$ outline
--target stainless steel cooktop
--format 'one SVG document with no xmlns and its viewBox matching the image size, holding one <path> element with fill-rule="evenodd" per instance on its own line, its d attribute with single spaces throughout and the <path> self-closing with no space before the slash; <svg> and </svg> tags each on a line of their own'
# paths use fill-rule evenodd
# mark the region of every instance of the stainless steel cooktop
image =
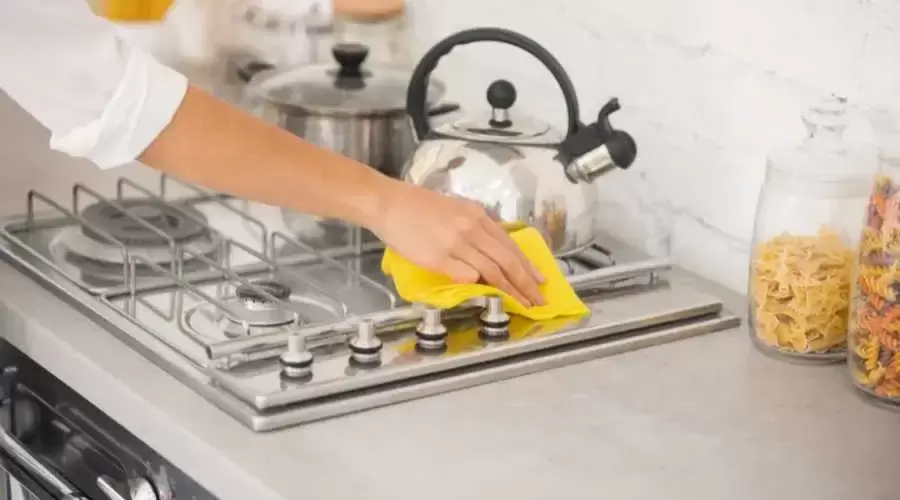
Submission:
<svg viewBox="0 0 900 500">
<path fill-rule="evenodd" d="M 485 297 L 448 311 L 403 303 L 379 268 L 383 247 L 372 235 L 358 228 L 211 193 L 163 175 L 153 190 L 121 178 L 114 196 L 106 197 L 85 185 L 76 185 L 66 206 L 36 192 L 28 193 L 26 215 L 1 221 L 0 254 L 108 328 L 113 333 L 253 430 L 267 431 L 508 378 L 732 327 L 740 322 L 716 298 L 667 279 L 668 261 L 646 259 L 611 239 L 601 237 L 592 248 L 558 262 L 591 310 L 589 317 L 536 322 L 506 315 L 498 298 Z"/>
</svg>

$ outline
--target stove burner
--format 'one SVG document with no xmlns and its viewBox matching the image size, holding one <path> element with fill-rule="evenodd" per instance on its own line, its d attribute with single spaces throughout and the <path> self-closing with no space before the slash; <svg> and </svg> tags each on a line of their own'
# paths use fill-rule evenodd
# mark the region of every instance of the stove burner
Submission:
<svg viewBox="0 0 900 500">
<path fill-rule="evenodd" d="M 564 276 L 572 276 L 595 269 L 607 267 L 615 265 L 615 260 L 612 256 L 611 252 L 598 244 L 594 244 L 589 247 L 576 254 L 560 257 L 556 259 L 557 264 Z"/>
<path fill-rule="evenodd" d="M 272 306 L 277 307 L 277 304 L 271 304 L 271 299 L 257 291 L 258 288 L 278 300 L 287 300 L 291 295 L 292 291 L 290 287 L 280 282 L 273 280 L 260 280 L 252 283 L 253 287 L 243 284 L 237 287 L 235 294 L 242 304 L 250 308 L 254 308 Z"/>
<path fill-rule="evenodd" d="M 233 297 L 225 301 L 230 307 L 229 320 L 239 326 L 245 323 L 253 327 L 274 327 L 286 325 L 295 321 L 295 311 L 285 302 L 290 300 L 292 291 L 288 286 L 277 281 L 267 279 L 251 282 L 253 286 L 243 285 L 238 286 Z M 262 290 L 272 296 L 275 300 L 261 293 L 257 289 Z"/>
<path fill-rule="evenodd" d="M 120 244 L 126 247 L 130 256 L 137 256 L 164 269 L 169 269 L 173 256 L 168 239 L 142 225 L 109 203 L 100 201 L 82 210 L 82 216 L 99 229 L 95 231 L 86 225 L 75 225 L 64 229 L 57 234 L 50 243 L 50 252 L 58 262 L 70 267 L 73 272 L 77 272 L 80 280 L 93 286 L 121 285 L 124 281 L 124 256 Z M 180 247 L 213 260 L 221 247 L 221 239 L 218 233 L 209 230 L 205 223 L 206 218 L 200 211 L 188 205 L 170 206 L 158 200 L 144 198 L 118 200 L 119 204 L 128 209 L 131 214 L 158 229 L 173 240 Z M 185 252 L 182 270 L 186 273 L 208 269 L 205 263 Z M 159 277 L 160 273 L 138 261 L 135 270 L 138 279 Z M 113 243 L 101 233 L 100 229 L 119 241 Z"/>
<path fill-rule="evenodd" d="M 228 339 L 294 329 L 299 324 L 316 324 L 333 321 L 344 316 L 343 312 L 329 298 L 310 293 L 295 293 L 290 286 L 276 279 L 269 278 L 252 281 L 253 286 L 239 285 L 233 293 L 223 298 L 222 303 L 227 308 L 225 312 L 209 303 L 201 303 L 189 308 L 185 312 L 185 321 L 191 331 L 199 334 L 204 338 L 214 337 L 223 335 Z M 264 290 L 271 298 L 260 293 L 256 288 Z"/>
<path fill-rule="evenodd" d="M 102 201 L 89 206 L 81 212 L 84 218 L 127 246 L 149 247 L 170 245 L 168 239 L 144 226 L 133 218 L 138 218 L 159 230 L 177 243 L 195 239 L 206 232 L 206 227 L 197 220 L 204 220 L 203 214 L 191 207 L 183 207 L 177 208 L 157 200 L 145 198 L 119 200 L 118 204 L 128 210 L 132 217 L 110 204 Z M 85 225 L 82 230 L 85 236 L 104 244 L 110 243 L 107 238 Z M 186 213 L 194 215 L 190 218 Z"/>
</svg>

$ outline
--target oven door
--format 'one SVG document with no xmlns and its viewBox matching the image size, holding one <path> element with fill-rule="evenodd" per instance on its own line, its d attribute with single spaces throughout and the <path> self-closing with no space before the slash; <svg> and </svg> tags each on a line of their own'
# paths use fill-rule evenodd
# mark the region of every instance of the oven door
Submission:
<svg viewBox="0 0 900 500">
<path fill-rule="evenodd" d="M 25 448 L 4 430 L 0 430 L 0 500 L 89 500 L 57 473 L 28 452 Z"/>
<path fill-rule="evenodd" d="M 0 390 L 2 398 L 0 402 L 0 500 L 90 500 L 49 461 L 35 449 L 25 443 L 33 441 L 37 435 L 42 434 L 38 430 L 42 421 L 52 422 L 41 417 L 41 410 L 35 400 L 23 398 L 17 382 L 18 370 L 13 366 L 9 366 L 0 371 Z M 52 424 L 48 428 L 55 428 Z"/>
<path fill-rule="evenodd" d="M 34 480 L 20 468 L 10 462 L 3 456 L 0 460 L 0 500 L 54 500 L 60 497 L 53 494 Z"/>
</svg>

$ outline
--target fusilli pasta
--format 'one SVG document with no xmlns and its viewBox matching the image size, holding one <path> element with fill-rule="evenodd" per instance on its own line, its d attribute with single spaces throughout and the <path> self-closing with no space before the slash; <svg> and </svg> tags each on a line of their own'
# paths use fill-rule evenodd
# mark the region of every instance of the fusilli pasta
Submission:
<svg viewBox="0 0 900 500">
<path fill-rule="evenodd" d="M 900 327 L 900 304 L 897 299 L 900 288 L 900 188 L 887 177 L 881 176 L 876 181 L 867 210 L 866 225 L 861 236 L 858 272 L 853 294 L 849 341 L 851 355 L 849 360 L 855 381 L 865 389 L 883 398 L 895 399 L 900 403 Z"/>
</svg>

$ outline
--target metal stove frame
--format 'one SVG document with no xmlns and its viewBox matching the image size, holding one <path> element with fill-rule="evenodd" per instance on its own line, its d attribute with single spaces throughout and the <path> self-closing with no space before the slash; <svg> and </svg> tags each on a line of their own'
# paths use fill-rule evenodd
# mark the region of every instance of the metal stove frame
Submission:
<svg viewBox="0 0 900 500">
<path fill-rule="evenodd" d="M 597 309 L 584 321 L 548 333 L 449 356 L 337 380 L 331 384 L 289 385 L 277 391 L 260 390 L 252 379 L 255 370 L 269 373 L 291 338 L 301 338 L 312 348 L 345 344 L 363 319 L 374 324 L 380 337 L 410 330 L 422 316 L 421 307 L 404 304 L 392 290 L 337 259 L 378 251 L 379 244 L 365 244 L 360 228 L 348 228 L 351 242 L 343 249 L 319 249 L 280 231 L 270 231 L 265 222 L 227 202 L 234 200 L 161 174 L 158 194 L 125 178 L 117 179 L 115 199 L 107 198 L 79 183 L 73 187 L 71 210 L 35 191 L 28 192 L 26 217 L 8 220 L 0 226 L 0 254 L 78 307 L 107 323 L 111 332 L 254 430 L 266 431 L 489 382 L 735 326 L 740 319 L 723 311 L 719 300 L 693 291 L 667 289 L 660 275 L 672 266 L 667 260 L 646 260 L 598 269 L 568 277 L 574 288 L 587 296 L 604 290 L 603 313 L 597 320 Z M 184 294 L 205 301 L 226 315 L 229 307 L 197 285 L 210 282 L 241 285 L 294 312 L 294 327 L 287 331 L 223 340 L 194 336 L 184 327 Z M 29 237 L 39 231 L 74 224 L 86 226 L 122 251 L 124 280 L 121 286 L 91 288 L 28 244 Z M 200 224 L 222 242 L 216 260 L 189 250 L 120 204 L 127 189 L 171 207 Z M 85 194 L 120 210 L 124 215 L 167 241 L 171 256 L 168 269 L 130 252 L 127 246 L 79 214 Z M 308 284 L 340 306 L 339 318 L 322 324 L 304 325 L 294 305 L 253 284 L 254 276 L 284 274 Z M 381 295 L 389 306 L 383 311 L 356 313 L 351 306 L 302 273 L 302 265 L 323 263 Z M 259 250 L 228 237 L 224 231 L 182 209 L 180 205 L 209 203 L 234 214 L 259 232 Z M 172 325 L 203 348 L 204 359 L 189 355 L 162 332 L 149 328 L 138 319 L 137 307 L 144 307 Z M 445 322 L 469 319 L 485 304 L 481 300 L 444 313 Z M 166 311 L 144 299 L 147 294 L 176 288 Z M 626 296 L 635 283 L 648 305 L 635 308 Z M 63 216 L 37 217 L 34 202 L 41 201 Z M 184 272 L 185 258 L 203 261 L 205 270 Z M 138 266 L 155 271 L 154 279 L 136 279 Z M 303 253 L 282 257 L 276 253 L 278 246 L 293 248 Z M 186 190 L 191 196 L 168 199 L 173 186 Z M 240 251 L 246 260 L 232 266 L 232 256 Z M 249 333 L 251 325 L 244 323 L 244 331 Z"/>
</svg>

